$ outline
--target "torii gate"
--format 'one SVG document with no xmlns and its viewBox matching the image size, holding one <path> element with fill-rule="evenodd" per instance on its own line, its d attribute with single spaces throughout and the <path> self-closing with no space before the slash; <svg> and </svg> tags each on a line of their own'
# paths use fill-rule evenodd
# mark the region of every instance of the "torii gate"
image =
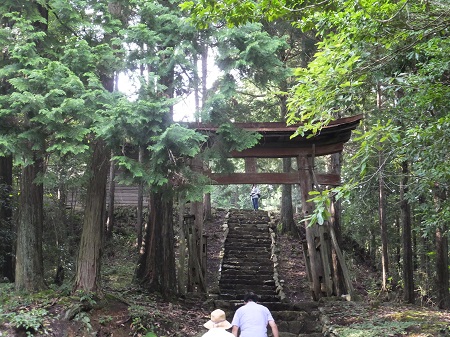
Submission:
<svg viewBox="0 0 450 337">
<path fill-rule="evenodd" d="M 334 120 L 321 129 L 319 133 L 311 137 L 301 136 L 291 137 L 298 128 L 298 125 L 287 126 L 282 122 L 250 123 L 234 123 L 235 126 L 246 130 L 260 133 L 262 136 L 258 144 L 251 148 L 230 153 L 230 157 L 245 159 L 245 173 L 217 174 L 219 173 L 203 172 L 211 178 L 211 184 L 218 184 L 222 185 L 255 183 L 262 184 L 299 184 L 301 192 L 302 210 L 304 218 L 308 217 L 312 212 L 314 207 L 309 201 L 309 192 L 314 190 L 314 186 L 321 185 L 336 186 L 340 185 L 340 174 L 336 172 L 325 173 L 317 173 L 314 169 L 314 161 L 316 157 L 343 152 L 344 144 L 351 138 L 351 133 L 359 124 L 363 117 L 362 114 L 350 117 Z M 306 221 L 306 241 L 304 245 L 305 259 L 313 298 L 317 300 L 325 295 L 330 296 L 333 292 L 333 273 L 330 260 L 331 249 L 334 249 L 340 261 L 340 265 L 345 274 L 346 268 L 338 246 L 333 227 L 315 225 L 310 227 Z M 298 171 L 286 173 L 262 173 L 256 172 L 256 166 L 257 158 L 289 158 L 296 158 Z M 195 226 L 200 234 L 203 229 L 203 207 L 198 203 L 194 208 Z M 189 123 L 189 127 L 208 134 L 213 134 L 218 130 L 217 126 L 200 123 Z M 353 289 L 348 279 L 346 285 L 347 294 L 352 295 Z M 201 163 L 197 163 L 197 169 L 201 167 Z M 201 262 L 203 257 L 199 256 Z M 201 237 L 197 239 L 202 241 Z"/>
</svg>

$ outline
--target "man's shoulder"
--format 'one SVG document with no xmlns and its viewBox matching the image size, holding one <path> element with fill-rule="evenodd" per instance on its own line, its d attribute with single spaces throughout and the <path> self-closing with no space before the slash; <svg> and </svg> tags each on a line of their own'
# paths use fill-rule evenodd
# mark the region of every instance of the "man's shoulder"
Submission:
<svg viewBox="0 0 450 337">
<path fill-rule="evenodd" d="M 257 303 L 257 305 L 261 310 L 270 311 L 267 306 Z"/>
</svg>

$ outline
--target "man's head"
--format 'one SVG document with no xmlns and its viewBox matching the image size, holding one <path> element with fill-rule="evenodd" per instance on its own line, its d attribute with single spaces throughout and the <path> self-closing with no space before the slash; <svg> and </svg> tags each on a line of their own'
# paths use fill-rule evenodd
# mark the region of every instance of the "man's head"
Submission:
<svg viewBox="0 0 450 337">
<path fill-rule="evenodd" d="M 244 302 L 246 303 L 250 301 L 256 302 L 260 301 L 259 300 L 258 294 L 257 296 L 256 294 L 252 292 L 249 292 L 244 295 Z"/>
</svg>

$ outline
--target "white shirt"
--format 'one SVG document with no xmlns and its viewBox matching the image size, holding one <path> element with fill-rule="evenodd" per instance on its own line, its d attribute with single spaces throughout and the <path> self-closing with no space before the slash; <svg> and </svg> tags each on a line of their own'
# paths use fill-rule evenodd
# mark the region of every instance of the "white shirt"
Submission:
<svg viewBox="0 0 450 337">
<path fill-rule="evenodd" d="M 250 196 L 251 194 L 251 198 L 258 198 L 258 194 L 260 194 L 260 191 L 258 187 L 256 186 L 254 186 L 251 191 Z"/>
<path fill-rule="evenodd" d="M 222 328 L 215 328 L 211 329 L 202 336 L 203 337 L 233 337 L 235 336 L 231 333 Z"/>
<path fill-rule="evenodd" d="M 241 329 L 240 337 L 267 337 L 267 328 L 268 322 L 274 320 L 268 308 L 262 305 L 256 303 L 251 300 L 244 305 L 237 309 L 233 318 L 231 324 L 237 326 Z"/>
</svg>

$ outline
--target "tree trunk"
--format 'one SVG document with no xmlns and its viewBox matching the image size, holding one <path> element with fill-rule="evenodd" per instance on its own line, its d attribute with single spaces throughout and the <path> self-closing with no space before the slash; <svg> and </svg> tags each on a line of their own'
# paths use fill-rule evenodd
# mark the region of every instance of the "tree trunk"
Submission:
<svg viewBox="0 0 450 337">
<path fill-rule="evenodd" d="M 387 290 L 387 282 L 389 271 L 388 248 L 388 237 L 386 217 L 386 210 L 385 191 L 384 186 L 383 167 L 382 169 L 383 162 L 381 152 L 379 155 L 379 220 L 381 236 L 381 252 L 382 274 L 382 290 L 385 291 Z"/>
<path fill-rule="evenodd" d="M 282 234 L 290 233 L 294 235 L 297 235 L 296 227 L 293 216 L 294 215 L 292 201 L 292 187 L 290 184 L 282 185 L 281 210 L 280 212 L 281 222 L 282 227 L 281 230 Z M 290 172 L 291 168 L 291 158 L 283 158 L 283 172 Z"/>
<path fill-rule="evenodd" d="M 404 293 L 404 301 L 408 303 L 414 304 L 415 300 L 413 270 L 413 253 L 412 244 L 411 221 L 411 210 L 409 202 L 405 199 L 405 195 L 408 191 L 408 175 L 409 173 L 408 164 L 406 161 L 402 163 L 402 178 L 400 188 L 400 197 L 401 219 L 403 246 L 403 271 Z"/>
<path fill-rule="evenodd" d="M 206 271 L 206 261 L 202 253 L 205 242 L 204 243 L 203 230 L 203 204 L 200 202 L 191 202 L 191 214 L 193 214 L 193 222 L 188 230 L 189 232 L 189 237 L 188 241 L 189 245 L 188 278 L 188 291 L 206 292 L 206 283 L 205 279 Z"/>
<path fill-rule="evenodd" d="M 290 233 L 298 236 L 296 225 L 294 219 L 294 215 L 292 201 L 292 185 L 286 184 L 282 185 L 281 208 L 280 213 L 281 219 L 281 233 L 283 234 Z M 280 115 L 281 121 L 285 122 L 288 109 L 287 106 L 287 95 L 283 94 L 288 91 L 288 85 L 286 81 L 284 81 L 280 84 L 280 88 L 283 93 L 278 97 L 279 99 Z M 291 158 L 282 158 L 283 172 L 288 174 L 291 170 Z"/>
<path fill-rule="evenodd" d="M 206 193 L 203 198 L 204 220 L 208 220 L 212 219 L 212 212 L 211 199 L 211 195 L 210 193 Z"/>
<path fill-rule="evenodd" d="M 174 240 L 173 217 L 173 202 L 170 196 L 166 196 L 161 193 L 155 193 L 150 196 L 150 208 L 148 226 L 148 231 L 146 231 L 144 247 L 139 259 L 135 277 L 136 281 L 145 286 L 150 291 L 160 292 L 163 296 L 167 297 L 175 293 L 177 288 L 175 268 Z"/>
<path fill-rule="evenodd" d="M 45 289 L 42 247 L 43 221 L 43 184 L 34 182 L 36 178 L 43 173 L 43 162 L 42 158 L 37 158 L 35 153 L 34 163 L 26 166 L 22 169 L 21 186 L 21 191 L 19 199 L 19 217 L 17 235 L 16 264 L 15 273 L 15 287 L 17 291 L 25 291 L 30 292 L 39 291 Z"/>
<path fill-rule="evenodd" d="M 143 242 L 138 260 L 136 271 L 134 277 L 134 282 L 142 284 L 150 283 L 154 273 L 155 273 L 155 257 L 155 233 L 156 213 L 153 211 L 154 203 L 152 199 L 155 197 L 152 193 L 149 197 L 149 210 L 147 224 L 144 231 Z"/>
<path fill-rule="evenodd" d="M 202 56 L 201 60 L 202 64 L 202 82 L 201 80 L 202 88 L 202 94 L 201 105 L 203 109 L 207 96 L 207 86 L 208 64 L 208 54 L 209 46 L 207 41 L 202 41 Z M 204 196 L 204 220 L 208 220 L 212 218 L 211 194 L 207 192 Z"/>
<path fill-rule="evenodd" d="M 448 238 L 445 233 L 446 233 L 445 228 L 439 226 L 436 230 L 436 281 L 437 295 L 438 307 L 441 309 L 450 309 L 449 283 L 449 270 L 448 247 Z"/>
<path fill-rule="evenodd" d="M 142 181 L 139 181 L 138 188 L 137 212 L 137 221 L 136 225 L 137 239 L 137 243 L 138 253 L 142 247 L 143 235 L 143 210 L 144 186 Z M 141 144 L 139 147 L 139 155 L 138 160 L 140 164 L 142 164 L 144 159 L 144 148 Z"/>
<path fill-rule="evenodd" d="M 106 232 L 106 236 L 108 240 L 112 237 L 113 231 L 115 224 L 115 215 L 114 217 L 115 209 L 115 179 L 116 167 L 114 161 L 110 160 L 109 177 L 109 189 L 108 208 L 107 225 Z M 115 152 L 111 151 L 111 156 L 113 156 Z"/>
<path fill-rule="evenodd" d="M 178 220 L 179 234 L 178 232 L 179 239 L 178 250 L 177 268 L 177 272 L 178 290 L 180 294 L 186 294 L 187 287 L 186 262 L 187 253 L 186 236 L 186 228 L 184 219 L 185 211 L 185 197 L 183 192 L 180 192 L 178 198 Z"/>
<path fill-rule="evenodd" d="M 344 294 L 346 288 L 344 282 L 344 278 L 343 271 L 340 265 L 339 260 L 336 249 L 333 244 L 332 253 L 332 264 L 334 287 L 334 291 L 337 296 Z M 331 201 L 331 218 L 330 225 L 336 237 L 336 243 L 339 248 L 342 244 L 341 225 L 341 201 L 337 200 L 333 197 Z M 342 153 L 340 152 L 331 155 L 330 164 L 330 172 L 332 173 L 341 174 Z"/>
<path fill-rule="evenodd" d="M 2 239 L 0 242 L 0 276 L 2 279 L 7 278 L 10 282 L 14 282 L 14 265 L 13 258 L 14 254 L 13 247 L 13 237 L 14 231 L 12 219 L 13 212 L 11 196 L 12 192 L 12 186 L 13 178 L 12 174 L 13 161 L 12 156 L 0 157 L 0 236 Z"/>
<path fill-rule="evenodd" d="M 93 153 L 90 166 L 87 172 L 90 176 L 86 194 L 86 205 L 84 215 L 83 227 L 76 266 L 75 282 L 73 287 L 73 291 L 81 290 L 93 292 L 100 292 L 100 279 L 101 257 L 103 241 L 106 189 L 109 164 L 109 153 L 103 140 L 97 140 L 93 142 Z"/>
<path fill-rule="evenodd" d="M 371 261 L 377 261 L 377 256 L 376 252 L 377 248 L 376 239 L 375 228 L 371 228 L 370 230 L 369 228 L 369 253 Z"/>
</svg>

